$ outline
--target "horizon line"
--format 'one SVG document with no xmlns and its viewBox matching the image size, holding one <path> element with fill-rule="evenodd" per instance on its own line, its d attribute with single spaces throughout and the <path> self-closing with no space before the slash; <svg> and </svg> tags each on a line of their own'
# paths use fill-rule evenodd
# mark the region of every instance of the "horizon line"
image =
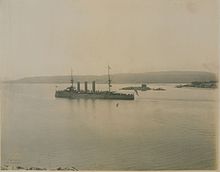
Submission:
<svg viewBox="0 0 220 172">
<path fill-rule="evenodd" d="M 200 72 L 211 73 L 217 75 L 218 75 L 218 72 L 213 72 L 202 70 L 163 70 L 159 71 L 145 72 L 131 72 L 113 73 L 109 75 L 127 74 L 141 74 L 152 73 L 169 72 Z M 30 78 L 45 77 L 56 77 L 65 76 L 69 76 L 72 74 L 60 74 L 56 75 L 32 75 L 28 76 L 20 77 L 13 79 L 2 79 L 2 77 L 0 81 L 4 81 L 2 82 L 9 81 L 14 81 L 24 79 Z M 104 76 L 108 74 L 84 74 L 80 75 L 76 74 L 78 75 L 72 75 L 75 76 Z"/>
</svg>

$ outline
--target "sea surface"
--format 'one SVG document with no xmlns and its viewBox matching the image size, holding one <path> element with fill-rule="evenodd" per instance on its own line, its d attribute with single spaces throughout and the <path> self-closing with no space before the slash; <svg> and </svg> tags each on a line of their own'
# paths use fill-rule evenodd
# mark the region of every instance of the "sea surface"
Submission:
<svg viewBox="0 0 220 172">
<path fill-rule="evenodd" d="M 190 170 L 209 170 L 216 169 L 217 130 L 218 90 L 214 89 L 184 88 L 175 88 L 175 84 L 149 84 L 148 86 L 154 88 L 163 87 L 167 91 L 153 91 L 139 92 L 139 96 L 136 96 L 134 101 L 122 100 L 87 100 L 81 99 L 75 100 L 55 98 L 54 95 L 56 89 L 62 89 L 69 85 L 63 84 L 1 84 L 1 104 L 1 161 L 2 165 L 29 167 L 40 167 L 50 169 L 60 167 L 74 167 L 80 170 Z M 115 90 L 127 86 L 136 86 L 133 84 L 115 84 L 112 89 Z M 106 85 L 99 84 L 96 89 L 108 90 Z"/>
</svg>

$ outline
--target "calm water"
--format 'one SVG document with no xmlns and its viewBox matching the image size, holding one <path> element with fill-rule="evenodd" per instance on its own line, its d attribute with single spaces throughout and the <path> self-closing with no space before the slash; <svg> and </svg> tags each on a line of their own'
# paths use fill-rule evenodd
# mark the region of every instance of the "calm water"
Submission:
<svg viewBox="0 0 220 172">
<path fill-rule="evenodd" d="M 78 100 L 58 99 L 54 98 L 55 84 L 10 84 L 1 86 L 1 111 L 2 125 L 1 152 L 2 165 L 6 165 L 30 167 L 44 167 L 48 168 L 65 167 L 75 167 L 81 170 L 156 170 L 165 169 L 169 170 L 174 169 L 215 169 L 216 159 L 216 152 L 217 102 L 217 94 L 218 90 L 185 88 L 178 89 L 172 84 L 151 84 L 150 87 L 156 87 L 161 86 L 167 89 L 166 91 L 152 91 L 140 92 L 134 101 L 104 100 Z M 127 85 L 115 85 L 114 90 L 125 86 Z M 106 85 L 98 85 L 99 88 L 106 89 Z M 63 88 L 67 85 L 59 85 L 59 88 Z M 115 106 L 119 103 L 118 107 Z"/>
</svg>

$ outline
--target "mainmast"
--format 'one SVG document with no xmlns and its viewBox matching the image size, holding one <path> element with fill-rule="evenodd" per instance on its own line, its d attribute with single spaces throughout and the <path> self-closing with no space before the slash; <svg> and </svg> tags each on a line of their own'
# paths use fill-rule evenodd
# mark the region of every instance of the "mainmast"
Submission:
<svg viewBox="0 0 220 172">
<path fill-rule="evenodd" d="M 73 88 L 73 81 L 74 83 L 72 72 L 72 67 L 71 69 L 71 81 L 70 79 L 71 83 L 71 87 Z"/>
<path fill-rule="evenodd" d="M 111 90 L 111 82 L 110 73 L 110 69 L 111 69 L 109 65 L 108 66 L 108 81 L 109 93 Z"/>
</svg>

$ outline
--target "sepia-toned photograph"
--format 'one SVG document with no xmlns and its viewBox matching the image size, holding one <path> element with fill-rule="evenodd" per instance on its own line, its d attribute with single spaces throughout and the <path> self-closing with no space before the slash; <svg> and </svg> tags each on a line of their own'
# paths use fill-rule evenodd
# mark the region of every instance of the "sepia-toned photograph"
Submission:
<svg viewBox="0 0 220 172">
<path fill-rule="evenodd" d="M 127 171 L 190 170 L 218 170 L 218 139 L 219 101 L 218 97 L 219 53 L 219 8 L 218 0 L 0 0 L 0 93 L 1 141 L 0 162 L 1 170 L 42 170 L 65 171 Z"/>
</svg>

